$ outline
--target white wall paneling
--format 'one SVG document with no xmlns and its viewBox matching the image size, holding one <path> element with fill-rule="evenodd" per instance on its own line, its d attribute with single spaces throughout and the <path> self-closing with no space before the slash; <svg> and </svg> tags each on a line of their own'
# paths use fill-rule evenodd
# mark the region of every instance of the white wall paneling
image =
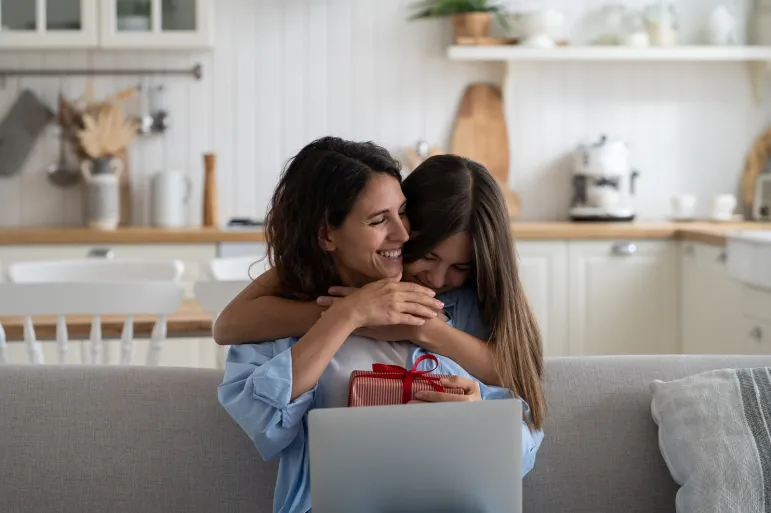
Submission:
<svg viewBox="0 0 771 513">
<path fill-rule="evenodd" d="M 204 67 L 204 79 L 160 78 L 148 82 L 166 84 L 166 105 L 171 113 L 171 128 L 167 134 L 138 141 L 131 150 L 134 222 L 148 222 L 148 181 L 151 174 L 162 169 L 182 169 L 193 179 L 194 191 L 189 211 L 191 224 L 201 223 L 202 153 L 217 152 L 221 220 L 236 216 L 262 217 L 277 179 L 288 158 L 313 138 L 328 134 L 379 142 L 398 154 L 421 138 L 446 147 L 462 91 L 470 81 L 502 83 L 505 67 L 502 63 L 450 61 L 445 53 L 451 38 L 447 21 L 406 22 L 408 0 L 229 0 L 215 3 L 215 49 L 212 53 L 126 51 L 2 52 L 1 66 L 186 67 L 200 61 Z M 629 141 L 639 171 L 639 211 L 642 218 L 665 217 L 670 194 L 694 191 L 706 206 L 709 195 L 734 191 L 745 154 L 769 115 L 767 104 L 755 106 L 743 63 L 519 63 L 511 76 L 514 100 L 509 107 L 513 184 L 523 196 L 523 218 L 565 219 L 570 195 L 568 154 L 583 138 L 606 132 Z M 0 226 L 35 225 L 77 225 L 82 221 L 80 191 L 55 188 L 46 181 L 43 168 L 57 157 L 55 132 L 46 132 L 19 176 L 0 179 Z M 81 77 L 61 79 L 25 77 L 7 80 L 0 92 L 0 112 L 4 113 L 26 86 L 54 105 L 59 83 L 69 97 L 82 94 L 87 79 Z M 686 37 L 697 38 L 700 20 L 717 1 L 679 0 Z M 138 77 L 93 78 L 95 93 L 102 95 L 138 83 Z M 547 4 L 574 12 L 601 2 L 555 0 Z"/>
</svg>

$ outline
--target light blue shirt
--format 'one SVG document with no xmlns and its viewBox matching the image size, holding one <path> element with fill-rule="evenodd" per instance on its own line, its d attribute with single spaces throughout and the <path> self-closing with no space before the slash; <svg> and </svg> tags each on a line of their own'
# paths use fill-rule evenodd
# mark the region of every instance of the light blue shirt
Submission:
<svg viewBox="0 0 771 513">
<path fill-rule="evenodd" d="M 262 458 L 267 461 L 279 456 L 280 460 L 274 498 L 274 513 L 307 513 L 310 509 L 310 477 L 307 440 L 307 413 L 314 408 L 323 408 L 321 394 L 317 394 L 319 385 L 291 401 L 292 381 L 292 359 L 290 349 L 299 339 L 287 338 L 268 343 L 236 345 L 231 347 L 228 353 L 224 378 L 218 389 L 219 401 L 253 441 Z M 478 338 L 487 339 L 488 333 L 481 319 L 475 291 L 467 286 L 444 294 L 440 298 L 444 303 L 451 325 Z M 534 466 L 536 454 L 544 435 L 542 431 L 531 432 L 523 420 L 522 425 L 522 475 L 526 475 Z M 435 354 L 439 362 L 436 374 L 449 374 L 475 379 L 451 359 Z M 483 400 L 513 398 L 514 394 L 507 389 L 479 384 Z M 414 344 L 409 351 L 408 369 L 412 367 L 419 357 L 429 353 Z M 433 362 L 423 361 L 418 365 L 418 370 L 429 370 Z M 529 416 L 529 406 L 523 401 L 524 412 Z"/>
</svg>

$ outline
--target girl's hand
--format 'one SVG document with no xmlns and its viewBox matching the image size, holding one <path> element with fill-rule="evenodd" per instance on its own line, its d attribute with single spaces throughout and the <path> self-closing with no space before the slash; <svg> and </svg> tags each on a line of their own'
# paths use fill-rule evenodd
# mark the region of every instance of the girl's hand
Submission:
<svg viewBox="0 0 771 513">
<path fill-rule="evenodd" d="M 449 376 L 451 377 L 441 379 L 440 383 L 443 387 L 452 388 L 462 388 L 465 395 L 460 395 L 431 391 L 419 392 L 415 393 L 415 399 L 407 404 L 433 403 L 446 402 L 465 402 L 478 401 L 482 400 L 479 383 L 475 380 L 458 376 Z"/>
<path fill-rule="evenodd" d="M 322 297 L 317 300 L 318 304 L 324 306 L 344 305 L 353 313 L 359 326 L 375 327 L 395 325 L 419 326 L 425 323 L 426 319 L 436 318 L 443 305 L 440 301 L 436 300 L 434 291 L 413 283 L 399 282 L 384 279 L 367 285 L 361 288 L 332 287 L 329 292 L 343 297 Z"/>
<path fill-rule="evenodd" d="M 360 289 L 352 287 L 334 286 L 328 290 L 329 296 L 321 296 L 317 298 L 316 303 L 320 306 L 327 308 Z M 391 340 L 404 339 L 411 340 L 403 335 L 407 333 L 414 333 L 411 326 L 397 325 L 392 326 L 384 326 L 377 329 L 375 338 L 383 340 Z M 443 303 L 438 301 L 428 306 L 435 310 L 437 314 L 435 317 L 442 322 L 446 322 L 450 319 L 445 315 L 443 308 Z M 431 290 L 419 287 L 426 291 Z"/>
</svg>

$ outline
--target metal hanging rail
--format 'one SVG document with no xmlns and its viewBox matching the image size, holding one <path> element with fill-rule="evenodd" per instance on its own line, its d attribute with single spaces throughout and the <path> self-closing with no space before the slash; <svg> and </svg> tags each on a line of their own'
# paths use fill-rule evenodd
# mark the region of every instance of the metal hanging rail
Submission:
<svg viewBox="0 0 771 513">
<path fill-rule="evenodd" d="M 190 76 L 199 81 L 203 76 L 203 69 L 201 64 L 196 64 L 191 68 L 179 69 L 149 69 L 145 68 L 139 69 L 79 69 L 75 68 L 69 69 L 0 69 L 0 82 L 9 77 L 27 76 L 50 77 L 79 76 L 155 76 L 159 75 L 168 76 Z"/>
</svg>

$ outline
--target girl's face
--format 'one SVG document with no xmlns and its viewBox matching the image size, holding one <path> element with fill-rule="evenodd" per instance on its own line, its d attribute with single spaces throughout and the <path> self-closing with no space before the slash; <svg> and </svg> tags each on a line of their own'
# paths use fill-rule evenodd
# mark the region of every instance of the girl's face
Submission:
<svg viewBox="0 0 771 513">
<path fill-rule="evenodd" d="M 345 285 L 359 287 L 371 282 L 386 278 L 398 281 L 402 278 L 402 247 L 409 238 L 409 228 L 405 215 L 405 200 L 399 181 L 390 175 L 380 173 L 372 177 L 357 199 L 352 209 L 341 226 L 320 234 L 320 241 L 323 249 L 333 257 L 339 276 Z"/>
<path fill-rule="evenodd" d="M 438 244 L 433 250 L 416 261 L 404 266 L 404 279 L 435 290 L 438 294 L 459 287 L 464 284 L 472 267 L 472 250 L 470 236 L 465 232 L 448 237 Z"/>
</svg>

